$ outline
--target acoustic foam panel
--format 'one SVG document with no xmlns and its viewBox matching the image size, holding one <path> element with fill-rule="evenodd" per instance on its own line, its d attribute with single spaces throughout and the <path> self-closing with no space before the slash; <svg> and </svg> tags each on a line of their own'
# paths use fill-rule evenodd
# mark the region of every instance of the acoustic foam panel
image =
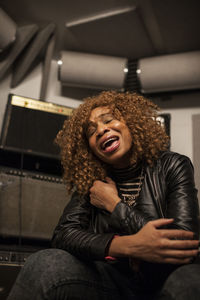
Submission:
<svg viewBox="0 0 200 300">
<path fill-rule="evenodd" d="M 16 40 L 12 47 L 2 61 L 0 59 L 0 79 L 2 79 L 2 78 L 6 72 L 13 63 L 18 56 L 27 45 L 33 36 L 34 36 L 38 29 L 38 26 L 35 24 L 31 24 L 33 25 L 28 25 L 17 28 Z"/>
<path fill-rule="evenodd" d="M 168 91 L 181 90 L 187 90 L 200 88 L 200 50 L 191 52 L 176 54 L 153 57 L 145 58 L 139 60 L 138 67 L 137 71 L 141 87 L 141 91 L 144 93 L 151 93 Z"/>
<path fill-rule="evenodd" d="M 100 55 L 84 53 L 69 51 L 62 51 L 61 53 L 59 69 L 59 80 L 65 85 L 81 87 L 85 87 L 101 89 L 119 89 L 123 88 L 124 83 L 126 75 L 127 68 L 127 64 L 128 60 L 125 58 L 108 56 L 104 55 Z"/>
<path fill-rule="evenodd" d="M 16 29 L 17 27 L 15 22 L 9 17 L 5 11 L 0 8 L 0 53 L 10 46 L 15 40 L 16 38 Z"/>
<path fill-rule="evenodd" d="M 55 24 L 51 23 L 50 24 L 39 30 L 39 31 L 36 35 L 23 53 L 16 62 L 14 66 L 12 79 L 11 83 L 11 87 L 13 88 L 17 86 L 23 79 L 31 67 L 33 63 L 42 50 L 46 49 L 47 42 L 51 35 L 54 33 L 55 29 Z"/>
</svg>

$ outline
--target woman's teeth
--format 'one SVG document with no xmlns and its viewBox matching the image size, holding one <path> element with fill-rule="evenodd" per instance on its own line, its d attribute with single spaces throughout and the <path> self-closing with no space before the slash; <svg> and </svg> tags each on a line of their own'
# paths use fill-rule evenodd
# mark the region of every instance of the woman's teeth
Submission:
<svg viewBox="0 0 200 300">
<path fill-rule="evenodd" d="M 114 141 L 118 140 L 118 137 L 112 137 L 110 138 L 104 142 L 103 143 L 101 146 L 101 147 L 104 151 L 106 148 L 107 147 L 111 145 Z"/>
</svg>

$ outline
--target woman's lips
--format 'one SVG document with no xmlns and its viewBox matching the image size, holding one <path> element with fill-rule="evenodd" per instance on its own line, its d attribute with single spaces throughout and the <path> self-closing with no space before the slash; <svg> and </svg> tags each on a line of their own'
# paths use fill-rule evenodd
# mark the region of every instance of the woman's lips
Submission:
<svg viewBox="0 0 200 300">
<path fill-rule="evenodd" d="M 100 146 L 102 150 L 105 150 L 105 148 L 111 145 L 114 141 L 119 140 L 119 137 L 114 135 L 109 136 L 105 137 L 104 136 L 103 142 L 102 140 Z"/>
<path fill-rule="evenodd" d="M 101 150 L 105 153 L 109 153 L 113 152 L 120 146 L 120 142 L 118 138 L 117 140 L 114 140 L 110 146 L 108 146 L 104 149 Z"/>
</svg>

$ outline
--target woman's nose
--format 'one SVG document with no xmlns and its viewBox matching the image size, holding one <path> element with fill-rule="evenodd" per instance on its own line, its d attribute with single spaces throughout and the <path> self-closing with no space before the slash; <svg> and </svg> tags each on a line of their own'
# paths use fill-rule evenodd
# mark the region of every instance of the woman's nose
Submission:
<svg viewBox="0 0 200 300">
<path fill-rule="evenodd" d="M 99 125 L 98 123 L 97 132 L 97 137 L 100 137 L 104 134 L 109 131 L 107 124 L 101 123 Z"/>
</svg>

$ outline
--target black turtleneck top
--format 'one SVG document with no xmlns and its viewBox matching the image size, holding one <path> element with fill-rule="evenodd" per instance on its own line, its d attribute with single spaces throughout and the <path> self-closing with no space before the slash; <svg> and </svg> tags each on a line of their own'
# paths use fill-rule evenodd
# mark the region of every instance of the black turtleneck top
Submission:
<svg viewBox="0 0 200 300">
<path fill-rule="evenodd" d="M 142 181 L 144 177 L 144 168 L 142 164 L 138 164 L 140 165 L 134 165 L 127 168 L 120 169 L 112 168 L 109 173 L 109 175 L 115 182 L 117 186 L 119 195 L 122 201 L 130 206 L 134 206 L 136 204 L 136 200 L 139 195 L 140 191 L 141 191 Z"/>
</svg>

